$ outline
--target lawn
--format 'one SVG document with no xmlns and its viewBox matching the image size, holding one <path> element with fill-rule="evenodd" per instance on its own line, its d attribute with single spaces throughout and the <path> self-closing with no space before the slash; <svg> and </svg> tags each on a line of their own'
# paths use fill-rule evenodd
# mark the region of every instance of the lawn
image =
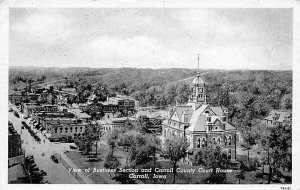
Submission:
<svg viewBox="0 0 300 190">
<path fill-rule="evenodd" d="M 104 166 L 105 158 L 108 153 L 109 149 L 109 147 L 105 145 L 101 145 L 100 149 L 98 146 L 98 153 L 97 158 L 98 156 L 98 161 L 89 161 L 89 155 L 84 155 L 80 152 L 76 151 L 71 151 L 64 153 L 81 169 L 86 169 L 91 168 L 92 171 L 95 168 L 100 169 L 104 168 Z M 85 172 L 85 174 L 91 178 L 95 183 L 102 184 L 112 184 L 119 183 L 111 178 L 109 173 L 105 172 L 94 172 L 90 171 L 92 172 Z M 119 160 L 122 164 L 122 165 L 125 164 L 127 157 L 127 153 L 119 149 L 114 150 L 114 154 Z M 93 152 L 95 152 L 94 149 L 93 147 Z"/>
</svg>

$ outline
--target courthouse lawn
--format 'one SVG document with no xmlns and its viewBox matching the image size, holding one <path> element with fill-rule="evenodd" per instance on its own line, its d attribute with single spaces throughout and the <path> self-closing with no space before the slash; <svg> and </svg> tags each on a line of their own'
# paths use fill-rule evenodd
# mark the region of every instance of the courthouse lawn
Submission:
<svg viewBox="0 0 300 190">
<path fill-rule="evenodd" d="M 70 151 L 65 153 L 79 168 L 84 169 L 91 168 L 91 170 L 94 168 L 100 169 L 104 168 L 104 166 L 105 158 L 110 148 L 103 146 L 102 145 L 100 149 L 98 146 L 98 161 L 94 161 L 89 162 L 89 160 L 88 155 L 84 155 L 80 152 Z M 107 172 L 96 173 L 90 172 L 88 172 L 84 174 L 88 176 L 96 183 L 103 184 L 113 184 L 118 182 L 114 180 L 113 180 Z M 127 157 L 127 153 L 121 150 L 116 149 L 113 154 L 119 159 L 123 166 L 124 163 L 125 164 Z M 114 176 L 113 172 L 112 174 L 112 178 Z"/>
</svg>

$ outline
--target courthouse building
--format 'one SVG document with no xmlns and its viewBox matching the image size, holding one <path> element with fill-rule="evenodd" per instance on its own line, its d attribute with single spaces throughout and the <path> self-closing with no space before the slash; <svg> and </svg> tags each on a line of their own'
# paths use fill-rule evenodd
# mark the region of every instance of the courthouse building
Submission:
<svg viewBox="0 0 300 190">
<path fill-rule="evenodd" d="M 211 145 L 217 145 L 223 148 L 222 150 L 226 151 L 229 159 L 234 160 L 236 159 L 236 145 L 238 138 L 236 138 L 238 131 L 233 125 L 228 122 L 228 115 L 229 111 L 228 108 L 221 106 L 214 106 L 207 103 L 206 85 L 200 76 L 199 71 L 192 82 L 192 93 L 190 94 L 188 104 L 181 106 L 176 106 L 170 109 L 167 118 L 163 123 L 162 136 L 163 134 L 163 141 L 177 137 L 185 137 L 190 145 L 189 153 L 191 154 L 196 151 L 207 147 Z"/>
</svg>

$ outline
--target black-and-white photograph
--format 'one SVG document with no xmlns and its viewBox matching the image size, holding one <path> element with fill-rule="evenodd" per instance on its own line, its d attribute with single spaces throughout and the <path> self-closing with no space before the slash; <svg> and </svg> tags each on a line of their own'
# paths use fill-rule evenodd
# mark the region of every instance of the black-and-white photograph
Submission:
<svg viewBox="0 0 300 190">
<path fill-rule="evenodd" d="M 8 112 L 8 184 L 33 184 L 292 184 L 292 118 L 293 96 L 293 8 L 32 8 L 20 7 L 9 9 L 9 39 Z"/>
</svg>

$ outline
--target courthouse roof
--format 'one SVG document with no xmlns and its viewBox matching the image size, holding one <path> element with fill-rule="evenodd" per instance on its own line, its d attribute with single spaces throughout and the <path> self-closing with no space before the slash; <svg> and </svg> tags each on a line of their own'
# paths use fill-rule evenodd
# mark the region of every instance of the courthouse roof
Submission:
<svg viewBox="0 0 300 190">
<path fill-rule="evenodd" d="M 188 122 L 189 122 L 192 116 L 194 111 L 192 107 L 190 106 L 176 106 L 175 109 L 172 114 L 171 117 L 175 114 L 173 113 L 176 113 L 179 119 L 179 121 L 183 122 L 182 117 L 183 111 L 186 110 L 187 110 L 188 114 Z"/>
</svg>

